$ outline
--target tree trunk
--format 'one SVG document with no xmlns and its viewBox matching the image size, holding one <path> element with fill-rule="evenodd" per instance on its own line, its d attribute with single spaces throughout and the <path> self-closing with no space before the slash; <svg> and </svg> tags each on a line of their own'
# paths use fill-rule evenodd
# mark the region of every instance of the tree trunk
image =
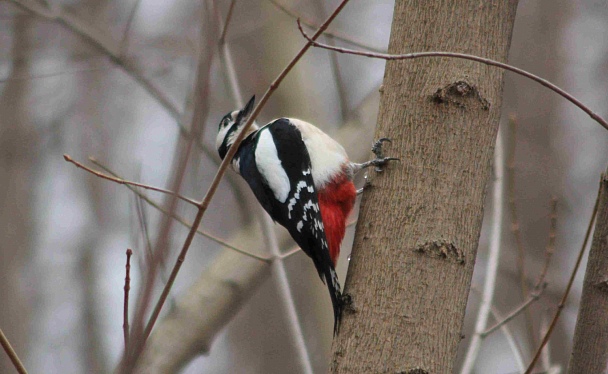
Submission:
<svg viewBox="0 0 608 374">
<path fill-rule="evenodd" d="M 390 137 L 393 142 L 385 154 L 401 158 L 401 162 L 393 164 L 381 175 L 370 172 L 371 187 L 364 194 L 345 291 L 353 297 L 352 311 L 345 311 L 341 332 L 334 344 L 332 372 L 341 373 L 452 373 L 456 356 L 474 264 L 481 226 L 485 193 L 500 115 L 503 71 L 464 60 L 442 58 L 387 62 L 381 100 L 376 137 Z M 420 51 L 453 51 L 479 55 L 506 62 L 518 0 L 494 2 L 464 1 L 396 1 L 389 50 L 393 54 Z"/>
<path fill-rule="evenodd" d="M 585 276 L 579 314 L 576 325 L 572 355 L 568 373 L 572 374 L 583 373 L 605 373 L 608 369 L 608 316 L 606 312 L 608 308 L 608 174 L 604 174 L 601 179 L 600 194 L 596 224 Z"/>
</svg>

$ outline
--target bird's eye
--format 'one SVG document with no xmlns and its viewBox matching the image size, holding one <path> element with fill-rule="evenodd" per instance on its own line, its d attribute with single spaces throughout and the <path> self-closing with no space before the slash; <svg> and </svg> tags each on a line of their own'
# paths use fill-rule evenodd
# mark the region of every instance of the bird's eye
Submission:
<svg viewBox="0 0 608 374">
<path fill-rule="evenodd" d="M 220 130 L 224 128 L 229 125 L 232 120 L 231 114 L 227 114 L 227 115 L 223 117 L 219 125 L 218 130 Z"/>
</svg>

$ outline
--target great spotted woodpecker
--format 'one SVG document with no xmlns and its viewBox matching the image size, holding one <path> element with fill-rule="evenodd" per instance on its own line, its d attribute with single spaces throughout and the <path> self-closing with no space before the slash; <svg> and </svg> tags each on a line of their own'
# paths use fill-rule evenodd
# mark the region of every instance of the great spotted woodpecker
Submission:
<svg viewBox="0 0 608 374">
<path fill-rule="evenodd" d="M 338 329 L 344 301 L 335 269 L 346 227 L 346 221 L 354 205 L 357 193 L 353 181 L 354 175 L 362 169 L 371 166 L 381 167 L 389 161 L 398 159 L 381 156 L 381 145 L 385 138 L 376 143 L 373 149 L 378 158 L 361 164 L 350 162 L 344 148 L 333 139 L 313 125 L 298 119 L 279 118 L 260 128 L 254 123 L 248 130 L 231 163 L 232 168 L 246 180 L 259 202 L 273 220 L 286 228 L 294 240 L 312 260 L 323 282 L 327 284 L 334 310 L 334 335 Z M 216 146 L 222 160 L 243 128 L 254 106 L 255 95 L 242 110 L 233 111 L 224 116 L 219 124 Z"/>
</svg>

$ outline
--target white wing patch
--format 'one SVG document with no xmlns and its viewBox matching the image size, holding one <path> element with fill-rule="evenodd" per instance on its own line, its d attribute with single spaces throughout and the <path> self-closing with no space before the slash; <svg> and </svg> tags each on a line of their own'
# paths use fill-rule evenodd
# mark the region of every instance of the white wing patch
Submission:
<svg viewBox="0 0 608 374">
<path fill-rule="evenodd" d="M 271 134 L 267 129 L 261 129 L 255 153 L 255 158 L 257 167 L 262 176 L 266 180 L 276 199 L 282 203 L 286 202 L 290 189 L 290 181 L 282 165 L 281 161 L 278 157 L 278 153 Z"/>
</svg>

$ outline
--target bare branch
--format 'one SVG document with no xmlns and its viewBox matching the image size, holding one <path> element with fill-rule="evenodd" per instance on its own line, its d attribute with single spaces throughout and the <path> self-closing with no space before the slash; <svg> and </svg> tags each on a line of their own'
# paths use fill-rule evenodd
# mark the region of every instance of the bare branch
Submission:
<svg viewBox="0 0 608 374">
<path fill-rule="evenodd" d="M 529 307 L 534 301 L 538 300 L 546 288 L 547 283 L 543 283 L 540 287 L 534 290 L 530 295 L 526 301 L 514 310 L 502 320 L 498 322 L 494 325 L 481 333 L 480 336 L 484 338 L 486 337 L 510 321 L 518 315 Z"/>
<path fill-rule="evenodd" d="M 522 353 L 521 348 L 518 344 L 511 330 L 505 323 L 500 328 L 507 342 L 510 347 L 514 357 L 516 363 L 519 369 L 519 372 L 523 372 L 525 370 L 525 366 Z M 491 310 L 494 320 L 500 320 L 501 316 L 496 309 L 497 308 L 492 307 Z"/>
<path fill-rule="evenodd" d="M 110 37 L 91 27 L 89 23 L 83 21 L 59 5 L 56 5 L 49 9 L 40 5 L 33 1 L 15 0 L 10 0 L 15 4 L 41 17 L 58 22 L 93 45 L 102 50 L 109 58 L 111 62 L 120 68 L 144 89 L 163 107 L 176 123 L 179 128 L 180 134 L 186 138 L 191 137 L 190 131 L 185 127 L 182 110 L 172 103 L 170 99 L 150 80 L 136 70 L 136 66 L 128 60 L 124 58 L 125 46 L 122 41 L 118 43 L 111 39 Z M 199 149 L 205 150 L 201 141 L 197 139 L 195 143 Z M 100 70 L 98 69 L 86 69 L 83 71 L 92 70 Z"/>
<path fill-rule="evenodd" d="M 125 56 L 128 51 L 128 40 L 132 24 L 136 14 L 138 8 L 142 0 L 136 0 L 134 5 L 130 12 L 129 17 L 127 21 L 121 42 L 120 41 L 118 52 L 121 57 Z"/>
<path fill-rule="evenodd" d="M 554 195 L 551 200 L 550 228 L 549 232 L 549 236 L 547 246 L 545 252 L 545 261 L 541 272 L 538 280 L 535 286 L 536 289 L 542 284 L 543 284 L 550 265 L 553 254 L 555 250 L 555 243 L 557 227 L 557 199 Z"/>
<path fill-rule="evenodd" d="M 476 320 L 475 333 L 469 345 L 460 374 L 467 374 L 472 372 L 474 367 L 483 338 L 483 332 L 486 328 L 495 291 L 496 279 L 498 272 L 498 267 L 500 256 L 502 231 L 503 227 L 504 187 L 505 182 L 504 173 L 505 154 L 504 153 L 504 130 L 499 126 L 494 155 L 494 181 L 492 195 L 492 217 L 489 250 L 481 303 Z"/>
<path fill-rule="evenodd" d="M 603 127 L 608 130 L 608 122 L 585 105 L 572 95 L 550 82 L 524 70 L 507 64 L 486 58 L 462 53 L 437 51 L 438 52 L 418 52 L 396 55 L 360 51 L 349 49 L 329 46 L 329 45 L 316 42 L 316 38 L 312 38 L 306 34 L 302 28 L 300 21 L 298 19 L 298 28 L 302 34 L 313 46 L 338 52 L 348 54 L 366 57 L 382 59 L 387 61 L 413 59 L 425 57 L 447 57 L 456 58 L 474 61 L 488 65 L 498 67 L 510 71 L 528 78 L 550 89 L 566 99 L 578 107 L 586 113 Z"/>
<path fill-rule="evenodd" d="M 519 276 L 521 297 L 523 301 L 530 293 L 527 281 L 525 257 L 525 251 L 522 238 L 517 206 L 516 202 L 515 163 L 517 140 L 517 135 L 518 123 L 517 118 L 514 114 L 510 114 L 508 123 L 511 136 L 510 136 L 507 167 L 507 189 L 508 199 L 511 216 L 511 231 L 515 239 L 517 252 L 517 269 Z M 532 342 L 535 344 L 536 338 L 534 322 L 530 310 L 527 309 L 525 315 L 526 322 Z"/>
<path fill-rule="evenodd" d="M 197 229 L 197 234 L 205 237 L 227 248 L 249 257 L 259 260 L 268 263 L 273 259 L 254 254 L 231 244 L 222 239 L 200 229 Z M 150 205 L 162 213 L 169 216 L 177 221 L 181 224 L 191 230 L 192 225 L 179 215 L 170 212 L 165 209 L 146 195 L 132 186 L 126 185 L 133 193 Z M 91 160 L 94 164 L 103 169 L 107 172 L 118 178 L 120 178 L 116 173 L 96 160 Z"/>
<path fill-rule="evenodd" d="M 247 131 L 272 94 L 278 87 L 286 76 L 300 59 L 307 50 L 313 45 L 309 41 L 271 84 L 257 106 L 255 108 L 241 131 L 235 140 L 233 145 L 225 156 L 202 202 L 198 205 L 199 209 L 189 232 L 167 282 L 149 319 L 145 329 L 143 337 L 145 341 L 149 335 L 157 319 L 171 289 L 192 242 L 193 238 L 212 199 L 219 185 L 221 179 L 244 138 Z M 343 0 L 337 8 L 319 29 L 312 38 L 312 40 L 318 38 L 348 2 L 348 0 Z"/>
<path fill-rule="evenodd" d="M 583 243 L 580 250 L 574 267 L 572 271 L 565 291 L 559 304 L 558 304 L 556 312 L 542 341 L 535 355 L 525 373 L 526 374 L 530 374 L 540 356 L 544 346 L 546 345 L 557 323 L 568 297 L 581 262 L 589 239 L 598 210 L 601 185 L 600 185 L 593 210 L 584 239 Z"/>
<path fill-rule="evenodd" d="M 353 39 L 345 35 L 336 32 L 330 31 L 325 31 L 324 34 L 331 37 L 344 42 L 367 50 L 381 53 L 386 52 L 386 50 L 369 45 Z M 311 28 L 318 28 L 318 24 L 311 20 L 302 17 L 298 14 L 288 8 L 276 0 L 267 0 L 272 4 L 281 11 L 294 19 L 300 19 L 302 23 Z"/>
<path fill-rule="evenodd" d="M 82 169 L 98 177 L 123 185 L 129 185 L 139 187 L 150 190 L 167 194 L 173 196 L 194 206 L 198 206 L 198 202 L 174 192 L 169 190 L 140 183 L 128 181 L 122 179 L 109 176 L 102 173 L 94 170 L 72 159 L 70 155 L 64 154 L 64 160 L 73 164 L 77 167 Z M 94 159 L 89 158 L 93 163 Z"/>
<path fill-rule="evenodd" d="M 220 46 L 225 44 L 225 38 L 231 19 L 236 1 L 237 0 L 231 0 L 231 2 L 228 11 L 223 29 L 220 37 L 219 42 Z"/>
<path fill-rule="evenodd" d="M 123 320 L 123 333 L 124 337 L 125 351 L 128 351 L 129 341 L 129 324 L 128 320 L 129 302 L 130 280 L 130 259 L 133 253 L 131 249 L 127 249 L 126 254 L 126 272 L 124 290 Z"/>
<path fill-rule="evenodd" d="M 293 343 L 296 349 L 298 362 L 303 373 L 308 374 L 312 374 L 313 372 L 310 356 L 304 337 L 301 325 L 296 311 L 294 299 L 292 294 L 284 264 L 281 257 L 281 253 L 273 223 L 270 217 L 258 207 L 257 212 L 261 214 L 260 220 L 265 239 L 269 247 L 271 255 L 274 260 L 270 263 L 274 270 L 271 273 L 275 279 L 275 285 L 278 287 L 281 297 L 279 298 L 288 320 L 288 330 Z M 232 94 L 239 107 L 242 106 L 242 93 L 236 78 L 236 70 L 233 63 L 229 47 L 225 42 L 224 36 L 229 24 L 235 1 L 233 0 L 231 3 L 224 27 L 224 32 L 219 42 L 219 48 L 222 53 L 222 58 L 229 81 Z M 218 22 L 222 22 L 218 13 Z"/>
<path fill-rule="evenodd" d="M 23 374 L 27 374 L 27 371 L 24 366 L 17 354 L 14 350 L 8 339 L 3 332 L 0 327 L 0 343 L 10 359 L 18 373 Z"/>
<path fill-rule="evenodd" d="M 525 370 L 525 366 L 521 350 L 515 339 L 515 338 L 511 330 L 507 324 L 503 324 L 500 329 L 508 343 L 511 349 L 520 372 L 522 372 Z M 494 320 L 498 321 L 503 319 L 502 315 L 495 306 L 492 305 L 490 309 L 492 315 Z M 474 285 L 471 286 L 471 291 L 477 294 L 481 297 L 481 291 Z"/>
</svg>

